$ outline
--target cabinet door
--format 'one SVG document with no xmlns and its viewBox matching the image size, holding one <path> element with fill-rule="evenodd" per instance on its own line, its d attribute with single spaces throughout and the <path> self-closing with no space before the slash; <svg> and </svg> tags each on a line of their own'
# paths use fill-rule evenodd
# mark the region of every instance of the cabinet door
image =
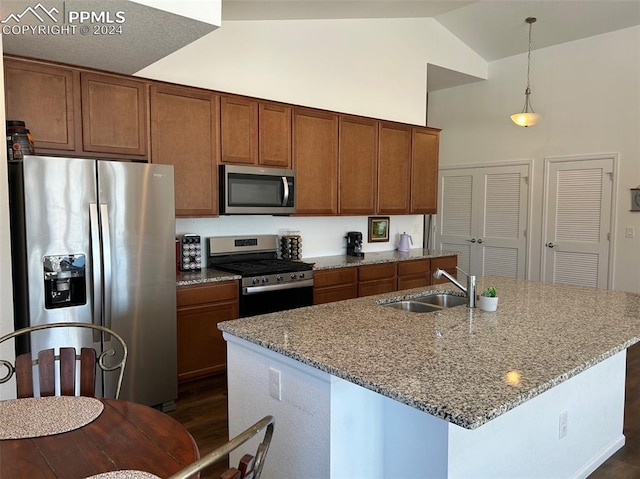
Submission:
<svg viewBox="0 0 640 479">
<path fill-rule="evenodd" d="M 213 216 L 218 214 L 217 179 L 217 163 L 219 152 L 219 97 L 207 91 L 161 85 L 152 85 L 150 89 L 152 163 L 174 164 L 176 216 Z M 183 132 L 189 132 L 187 137 L 183 136 Z"/>
<path fill-rule="evenodd" d="M 219 322 L 238 318 L 238 302 L 217 303 L 204 306 L 179 309 L 177 315 L 178 382 L 225 371 L 226 366 L 226 344 L 222 336 L 222 332 L 216 327 Z"/>
<path fill-rule="evenodd" d="M 81 127 L 80 122 L 80 87 L 79 74 L 70 69 L 5 58 L 4 63 L 6 120 L 23 120 L 33 136 L 37 154 L 49 150 L 61 150 L 72 153 L 78 145 L 76 139 Z"/>
<path fill-rule="evenodd" d="M 220 161 L 224 163 L 243 164 L 257 164 L 258 154 L 258 105 L 257 101 L 236 97 L 222 96 L 221 101 L 221 132 L 222 152 Z"/>
<path fill-rule="evenodd" d="M 314 272 L 314 304 L 319 304 L 349 299 L 356 298 L 358 294 L 357 280 L 358 270 L 357 266 L 348 268 L 339 268 L 334 270 L 320 271 Z"/>
<path fill-rule="evenodd" d="M 359 278 L 358 287 L 358 295 L 359 297 L 395 291 L 397 290 L 396 268 L 396 263 L 387 263 L 383 264 L 369 265 L 359 267 L 358 278 Z"/>
<path fill-rule="evenodd" d="M 410 212 L 414 214 L 436 214 L 437 205 L 438 165 L 439 141 L 439 131 L 435 130 L 419 128 L 412 128 L 412 157 L 411 180 L 411 208 Z"/>
<path fill-rule="evenodd" d="M 269 103 L 259 103 L 259 155 L 258 162 L 260 165 L 286 168 L 291 168 L 291 153 L 292 147 L 291 124 L 291 107 L 285 105 L 281 105 Z"/>
<path fill-rule="evenodd" d="M 293 164 L 296 171 L 296 186 L 297 214 L 322 215 L 337 214 L 338 116 L 334 114 L 318 111 L 302 109 L 294 109 L 293 140 Z"/>
<path fill-rule="evenodd" d="M 431 260 L 431 268 L 434 273 L 438 268 L 439 268 L 444 270 L 452 276 L 457 278 L 457 272 L 456 268 L 457 266 L 458 260 L 457 256 L 451 256 L 445 257 L 435 258 Z M 444 276 L 438 279 L 432 277 L 432 284 L 440 284 L 449 282 L 450 281 Z"/>
<path fill-rule="evenodd" d="M 376 213 L 376 189 L 378 142 L 378 121 L 363 118 L 340 116 L 339 146 L 339 214 L 367 215 Z"/>
<path fill-rule="evenodd" d="M 82 102 L 83 150 L 87 152 L 92 152 L 125 155 L 130 155 L 147 158 L 147 112 L 148 104 L 146 90 L 146 86 L 144 82 L 127 78 L 83 72 L 81 74 Z"/>
<path fill-rule="evenodd" d="M 431 284 L 431 262 L 427 259 L 422 260 L 404 261 L 398 263 L 398 290 L 401 290 L 427 286 Z"/>
<path fill-rule="evenodd" d="M 378 181 L 378 214 L 408 214 L 410 206 L 410 180 L 411 146 L 411 127 L 404 125 L 385 123 L 380 123 L 379 138 Z"/>
</svg>

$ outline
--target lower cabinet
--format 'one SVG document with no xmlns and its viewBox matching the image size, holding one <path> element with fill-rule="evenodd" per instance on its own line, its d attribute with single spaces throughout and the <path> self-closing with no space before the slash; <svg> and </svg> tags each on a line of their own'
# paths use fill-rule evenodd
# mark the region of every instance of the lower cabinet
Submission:
<svg viewBox="0 0 640 479">
<path fill-rule="evenodd" d="M 421 260 L 404 261 L 398 263 L 398 267 L 397 276 L 398 290 L 402 290 L 432 285 L 431 272 L 431 260 L 427 259 L 423 259 Z"/>
<path fill-rule="evenodd" d="M 219 322 L 238 318 L 238 281 L 225 281 L 226 282 L 200 284 L 192 286 L 182 286 L 177 288 L 177 340 L 178 382 L 185 381 L 221 372 L 226 369 L 226 345 L 221 332 L 216 328 Z"/>
<path fill-rule="evenodd" d="M 415 288 L 448 282 L 446 278 L 436 280 L 431 277 L 436 268 L 442 268 L 452 275 L 456 275 L 457 255 L 437 258 L 412 260 L 339 268 L 327 270 L 314 271 L 314 304 L 319 304 Z"/>
<path fill-rule="evenodd" d="M 397 291 L 396 263 L 385 263 L 383 264 L 376 264 L 360 266 L 358 274 L 358 295 L 359 297 Z"/>
<path fill-rule="evenodd" d="M 358 296 L 358 267 L 348 267 L 329 270 L 314 271 L 314 304 L 319 304 L 355 298 Z"/>
</svg>

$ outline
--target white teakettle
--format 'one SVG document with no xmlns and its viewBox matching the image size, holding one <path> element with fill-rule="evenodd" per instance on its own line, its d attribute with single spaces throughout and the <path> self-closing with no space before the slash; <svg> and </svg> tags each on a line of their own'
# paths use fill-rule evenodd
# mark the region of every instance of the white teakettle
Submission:
<svg viewBox="0 0 640 479">
<path fill-rule="evenodd" d="M 400 252 L 408 252 L 410 249 L 410 244 L 412 245 L 413 244 L 411 235 L 408 234 L 404 233 L 400 234 L 399 241 L 397 249 Z"/>
</svg>

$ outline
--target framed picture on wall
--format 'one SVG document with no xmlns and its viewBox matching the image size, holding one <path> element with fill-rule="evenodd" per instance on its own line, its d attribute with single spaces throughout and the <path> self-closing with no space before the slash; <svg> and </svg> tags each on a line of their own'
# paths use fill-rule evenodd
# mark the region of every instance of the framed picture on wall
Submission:
<svg viewBox="0 0 640 479">
<path fill-rule="evenodd" d="M 368 242 L 389 242 L 389 235 L 390 217 L 369 217 L 368 228 Z"/>
</svg>

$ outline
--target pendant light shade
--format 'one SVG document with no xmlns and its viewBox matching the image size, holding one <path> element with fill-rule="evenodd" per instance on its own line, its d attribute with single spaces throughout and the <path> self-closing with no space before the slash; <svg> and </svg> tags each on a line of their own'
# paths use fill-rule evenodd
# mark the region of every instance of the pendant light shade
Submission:
<svg viewBox="0 0 640 479">
<path fill-rule="evenodd" d="M 538 121 L 542 118 L 540 114 L 535 113 L 530 103 L 530 97 L 531 93 L 530 84 L 531 49 L 532 44 L 531 37 L 532 24 L 538 20 L 534 17 L 529 17 L 524 20 L 529 24 L 528 58 L 527 63 L 527 82 L 525 92 L 525 101 L 524 106 L 521 112 L 511 115 L 511 119 L 516 125 L 524 127 L 532 126 L 538 123 Z"/>
</svg>

